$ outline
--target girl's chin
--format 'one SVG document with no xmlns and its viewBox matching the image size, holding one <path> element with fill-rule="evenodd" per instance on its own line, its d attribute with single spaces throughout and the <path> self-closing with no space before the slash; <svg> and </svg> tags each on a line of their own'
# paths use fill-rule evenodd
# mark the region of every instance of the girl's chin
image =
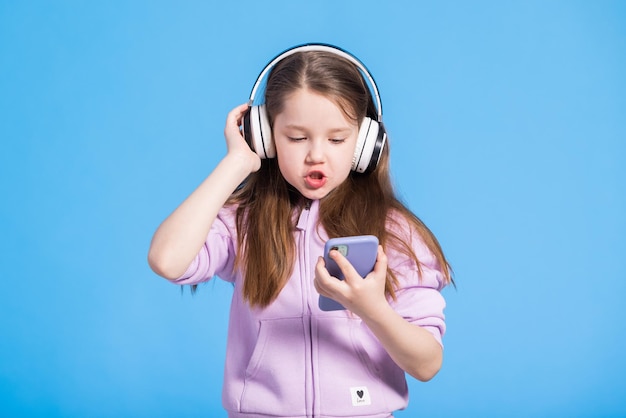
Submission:
<svg viewBox="0 0 626 418">
<path fill-rule="evenodd" d="M 303 187 L 298 187 L 297 189 L 302 196 L 310 200 L 319 200 L 327 196 L 333 189 L 326 187 L 314 189 Z"/>
<path fill-rule="evenodd" d="M 302 193 L 301 191 L 302 196 L 310 200 L 318 200 L 322 199 L 327 196 L 329 192 L 325 192 L 323 193 L 319 191 L 315 191 L 314 193 Z"/>
</svg>

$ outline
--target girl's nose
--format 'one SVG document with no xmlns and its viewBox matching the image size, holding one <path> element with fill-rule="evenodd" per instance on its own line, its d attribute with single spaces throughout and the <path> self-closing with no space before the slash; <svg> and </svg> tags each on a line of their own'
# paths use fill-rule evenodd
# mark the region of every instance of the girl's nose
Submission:
<svg viewBox="0 0 626 418">
<path fill-rule="evenodd" d="M 312 164 L 317 163 L 323 162 L 325 157 L 325 153 L 323 143 L 323 141 L 314 139 L 309 141 L 309 148 L 307 154 L 307 162 Z"/>
</svg>

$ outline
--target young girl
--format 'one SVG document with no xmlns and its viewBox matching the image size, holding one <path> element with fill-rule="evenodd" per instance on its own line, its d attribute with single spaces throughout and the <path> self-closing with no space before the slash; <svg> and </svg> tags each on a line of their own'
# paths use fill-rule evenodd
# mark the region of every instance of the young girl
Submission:
<svg viewBox="0 0 626 418">
<path fill-rule="evenodd" d="M 285 52 L 271 62 L 259 76 L 248 104 L 238 106 L 229 113 L 224 130 L 228 151 L 209 176 L 157 229 L 151 245 L 148 262 L 155 272 L 177 284 L 197 284 L 217 276 L 234 284 L 228 335 L 223 394 L 223 404 L 230 417 L 391 417 L 393 411 L 406 408 L 408 396 L 405 372 L 422 381 L 429 380 L 441 369 L 445 303 L 439 291 L 451 281 L 449 266 L 435 237 L 395 196 L 389 175 L 389 149 L 381 119 L 382 112 L 376 85 L 362 63 L 344 51 L 327 45 L 306 45 Z M 374 270 L 361 278 L 342 254 L 331 250 L 330 257 L 341 267 L 346 280 L 338 280 L 328 273 L 321 253 L 328 238 L 366 234 L 378 236 L 380 244 Z M 264 105 L 251 107 L 258 84 L 268 70 Z M 341 303 L 346 310 L 321 311 L 318 304 L 320 294 Z"/>
</svg>

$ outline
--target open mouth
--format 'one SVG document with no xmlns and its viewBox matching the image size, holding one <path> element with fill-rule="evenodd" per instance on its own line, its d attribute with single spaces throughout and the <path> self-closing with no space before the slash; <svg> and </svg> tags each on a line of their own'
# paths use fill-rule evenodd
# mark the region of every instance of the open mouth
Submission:
<svg viewBox="0 0 626 418">
<path fill-rule="evenodd" d="M 317 189 L 323 187 L 325 184 L 327 179 L 322 171 L 312 171 L 307 174 L 305 180 L 307 186 L 313 189 Z"/>
</svg>

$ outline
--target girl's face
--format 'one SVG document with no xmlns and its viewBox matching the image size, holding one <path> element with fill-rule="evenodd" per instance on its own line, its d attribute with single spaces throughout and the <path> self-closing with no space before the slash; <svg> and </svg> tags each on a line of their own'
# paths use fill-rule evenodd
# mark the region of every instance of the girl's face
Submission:
<svg viewBox="0 0 626 418">
<path fill-rule="evenodd" d="M 305 197 L 309 199 L 321 199 L 338 186 L 347 178 L 350 172 L 358 133 L 358 126 L 356 122 L 349 120 L 335 103 L 322 95 L 305 89 L 299 89 L 287 97 L 282 112 L 274 117 L 273 135 L 276 146 L 278 164 L 283 177 Z"/>
</svg>

